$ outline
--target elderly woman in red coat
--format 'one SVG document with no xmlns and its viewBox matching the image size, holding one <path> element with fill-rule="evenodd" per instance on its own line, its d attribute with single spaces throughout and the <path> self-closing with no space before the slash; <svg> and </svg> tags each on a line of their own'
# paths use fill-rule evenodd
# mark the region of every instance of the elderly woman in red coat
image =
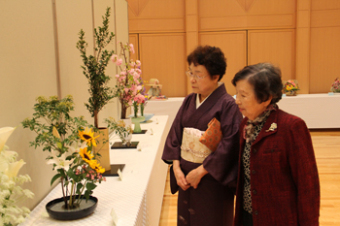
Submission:
<svg viewBox="0 0 340 226">
<path fill-rule="evenodd" d="M 280 69 L 268 63 L 261 63 L 254 65 L 247 66 L 237 73 L 231 82 L 236 88 L 236 102 L 241 112 L 245 116 L 240 127 L 240 153 L 234 225 L 239 226 L 289 226 L 313 226 L 318 225 L 320 202 L 320 188 L 317 167 L 314 152 L 310 135 L 305 123 L 302 119 L 280 110 L 276 104 L 281 99 L 282 93 L 282 85 Z"/>
</svg>

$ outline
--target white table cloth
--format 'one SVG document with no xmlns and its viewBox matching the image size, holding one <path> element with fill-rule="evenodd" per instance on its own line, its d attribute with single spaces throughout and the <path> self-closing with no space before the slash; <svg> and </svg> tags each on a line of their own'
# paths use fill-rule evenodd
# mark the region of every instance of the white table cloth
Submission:
<svg viewBox="0 0 340 226">
<path fill-rule="evenodd" d="M 296 96 L 284 96 L 278 103 L 279 108 L 289 113 L 297 116 L 303 119 L 306 123 L 309 129 L 319 129 L 336 128 L 340 128 L 339 111 L 340 113 L 340 94 L 335 93 L 331 95 L 325 93 L 323 94 L 299 94 Z M 153 113 L 157 115 L 169 115 L 169 121 L 170 125 L 171 125 L 184 99 L 185 98 L 171 98 L 161 101 L 149 101 L 146 107 L 148 113 Z"/>
<path fill-rule="evenodd" d="M 147 225 L 151 225 L 158 226 L 160 216 L 167 171 L 168 167 L 161 159 L 165 139 L 167 134 L 164 131 L 168 130 L 168 116 L 162 116 L 156 115 L 147 123 L 142 123 L 140 128 L 148 130 L 146 134 L 138 134 L 132 136 L 132 141 L 140 141 L 139 145 L 140 151 L 136 149 L 114 149 L 110 151 L 110 156 L 111 164 L 126 164 L 122 172 L 123 178 L 121 182 L 118 177 L 106 177 L 107 181 L 99 184 L 92 195 L 98 198 L 98 206 L 93 214 L 85 218 L 72 221 L 57 221 L 49 218 L 44 206 L 50 201 L 56 198 L 60 198 L 62 194 L 60 184 L 55 187 L 34 209 L 31 213 L 29 218 L 19 226 L 25 226 L 32 225 L 36 226 L 43 225 L 63 225 L 100 226 L 113 225 L 111 214 L 113 208 L 118 218 L 118 226 Z M 110 143 L 118 140 L 114 138 L 110 139 Z"/>
</svg>

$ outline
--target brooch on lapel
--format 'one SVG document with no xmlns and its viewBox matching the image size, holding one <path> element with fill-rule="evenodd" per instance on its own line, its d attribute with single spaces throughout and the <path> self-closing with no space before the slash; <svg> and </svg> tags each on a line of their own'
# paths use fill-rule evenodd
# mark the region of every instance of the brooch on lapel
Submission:
<svg viewBox="0 0 340 226">
<path fill-rule="evenodd" d="M 266 131 L 266 132 L 275 131 L 277 128 L 277 124 L 276 123 L 272 123 L 269 129 L 267 130 Z"/>
</svg>

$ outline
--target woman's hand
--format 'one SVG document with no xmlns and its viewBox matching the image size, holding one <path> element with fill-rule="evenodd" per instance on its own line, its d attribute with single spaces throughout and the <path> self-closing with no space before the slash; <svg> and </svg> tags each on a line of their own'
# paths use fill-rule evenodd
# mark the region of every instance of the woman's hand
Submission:
<svg viewBox="0 0 340 226">
<path fill-rule="evenodd" d="M 180 161 L 178 160 L 174 160 L 173 163 L 173 168 L 177 183 L 184 191 L 190 188 L 190 184 L 187 181 L 184 174 L 181 169 L 180 166 Z"/>
<path fill-rule="evenodd" d="M 187 176 L 186 177 L 187 182 L 195 189 L 196 189 L 201 180 L 202 177 L 208 173 L 209 172 L 204 169 L 203 165 L 202 165 L 197 168 L 189 172 Z"/>
</svg>

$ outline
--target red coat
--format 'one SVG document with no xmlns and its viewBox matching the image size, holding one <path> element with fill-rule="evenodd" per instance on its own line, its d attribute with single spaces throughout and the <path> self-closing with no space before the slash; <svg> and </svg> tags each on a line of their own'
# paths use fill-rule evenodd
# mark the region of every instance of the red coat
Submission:
<svg viewBox="0 0 340 226">
<path fill-rule="evenodd" d="M 316 162 L 310 134 L 304 121 L 297 117 L 278 109 L 271 113 L 261 131 L 251 147 L 251 156 L 250 163 L 251 181 L 253 220 L 253 226 L 267 226 L 271 225 L 280 226 L 313 226 L 318 225 L 320 202 L 320 190 L 318 174 Z M 242 199 L 243 183 L 244 177 L 242 161 L 242 154 L 244 150 L 245 141 L 242 135 L 240 137 L 240 152 L 235 214 L 234 225 L 241 226 Z M 243 133 L 243 129 L 245 124 L 248 119 L 246 117 L 242 122 L 240 128 L 240 133 Z M 268 129 L 276 123 L 277 128 L 271 132 Z"/>
</svg>

